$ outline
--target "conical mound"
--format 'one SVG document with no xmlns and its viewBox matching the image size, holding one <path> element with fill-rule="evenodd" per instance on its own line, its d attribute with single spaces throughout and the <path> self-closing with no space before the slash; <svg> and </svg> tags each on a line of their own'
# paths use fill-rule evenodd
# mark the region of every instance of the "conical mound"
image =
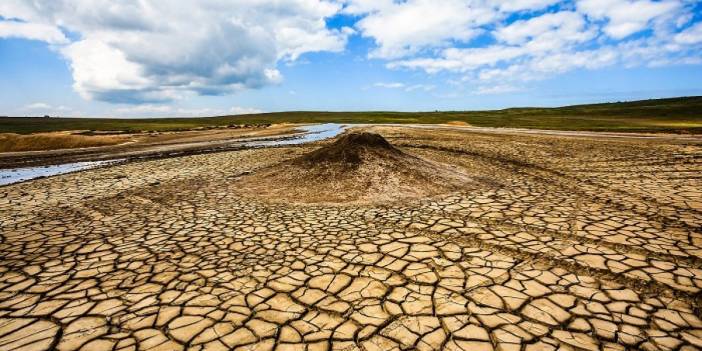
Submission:
<svg viewBox="0 0 702 351">
<path fill-rule="evenodd" d="M 312 167 L 326 163 L 333 163 L 347 167 L 359 166 L 365 160 L 367 163 L 369 157 L 398 156 L 403 153 L 395 148 L 385 139 L 381 136 L 374 133 L 361 132 L 359 133 L 351 133 L 343 135 L 335 142 L 303 156 L 295 160 L 295 164 L 306 165 Z"/>
<path fill-rule="evenodd" d="M 470 181 L 467 176 L 452 168 L 408 154 L 393 146 L 380 135 L 372 133 L 346 133 L 336 141 L 312 152 L 286 162 L 246 175 L 238 180 L 237 191 L 245 196 L 261 198 L 269 201 L 291 203 L 371 203 L 388 202 L 411 198 L 419 198 L 455 190 Z"/>
</svg>

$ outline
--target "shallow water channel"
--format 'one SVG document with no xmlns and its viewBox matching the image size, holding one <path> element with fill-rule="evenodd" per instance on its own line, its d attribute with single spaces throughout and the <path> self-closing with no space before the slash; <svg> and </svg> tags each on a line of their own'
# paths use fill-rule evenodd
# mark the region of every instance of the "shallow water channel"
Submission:
<svg viewBox="0 0 702 351">
<path fill-rule="evenodd" d="M 0 169 L 0 185 L 6 185 L 38 178 L 45 177 L 73 172 L 105 166 L 123 161 L 123 158 L 118 160 L 96 161 L 78 162 L 55 165 L 5 169 Z M 292 136 L 276 138 L 267 140 L 245 141 L 240 142 L 242 146 L 251 148 L 258 147 L 267 147 L 289 145 L 294 145 L 317 141 L 335 137 L 343 132 L 347 127 L 347 125 L 331 123 L 301 126 L 296 128 L 303 131 L 303 133 Z"/>
</svg>

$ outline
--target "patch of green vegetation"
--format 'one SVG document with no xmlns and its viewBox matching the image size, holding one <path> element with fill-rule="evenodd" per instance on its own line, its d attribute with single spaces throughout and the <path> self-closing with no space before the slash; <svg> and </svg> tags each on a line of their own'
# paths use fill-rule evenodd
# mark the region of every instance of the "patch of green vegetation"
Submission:
<svg viewBox="0 0 702 351">
<path fill-rule="evenodd" d="M 512 108 L 500 110 L 482 111 L 406 112 L 288 112 L 196 118 L 123 119 L 87 118 L 0 118 L 0 132 L 28 133 L 69 130 L 122 131 L 172 131 L 246 124 L 296 123 L 377 123 L 381 124 L 394 123 L 415 123 L 434 124 L 456 122 L 462 122 L 473 126 L 490 127 L 530 128 L 560 130 L 612 131 L 629 132 L 672 132 L 702 134 L 702 97 L 683 97 L 677 98 L 644 100 L 639 101 L 568 106 L 553 108 Z"/>
</svg>

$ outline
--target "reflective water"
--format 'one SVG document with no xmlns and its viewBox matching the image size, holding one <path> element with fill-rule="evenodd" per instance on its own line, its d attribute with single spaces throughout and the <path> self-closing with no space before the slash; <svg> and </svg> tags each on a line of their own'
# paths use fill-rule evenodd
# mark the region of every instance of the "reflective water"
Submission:
<svg viewBox="0 0 702 351">
<path fill-rule="evenodd" d="M 305 132 L 304 134 L 286 138 L 281 138 L 270 140 L 247 142 L 242 145 L 252 147 L 279 146 L 280 145 L 295 145 L 322 140 L 335 137 L 343 132 L 349 125 L 331 123 L 327 123 L 325 124 L 317 124 L 297 127 L 301 130 Z"/>
<path fill-rule="evenodd" d="M 101 161 L 81 162 L 47 166 L 33 167 L 6 169 L 0 170 L 0 185 L 5 185 L 37 178 L 67 173 L 82 170 L 93 168 L 121 161 L 122 160 L 110 160 L 108 161 Z"/>
<path fill-rule="evenodd" d="M 104 166 L 118 162 L 123 160 L 110 160 L 108 161 L 101 161 L 81 162 L 47 166 L 6 169 L 0 170 L 0 185 L 5 185 L 38 178 L 62 174 Z M 289 137 L 266 140 L 260 140 L 241 143 L 247 147 L 264 147 L 286 145 L 294 145 L 317 141 L 335 137 L 343 132 L 348 127 L 346 125 L 331 123 L 325 124 L 317 124 L 297 127 L 305 133 Z"/>
</svg>

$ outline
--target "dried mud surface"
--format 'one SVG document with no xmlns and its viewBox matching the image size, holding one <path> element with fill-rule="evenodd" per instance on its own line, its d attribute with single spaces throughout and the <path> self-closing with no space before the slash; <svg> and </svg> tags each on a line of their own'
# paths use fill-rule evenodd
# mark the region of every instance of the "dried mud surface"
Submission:
<svg viewBox="0 0 702 351">
<path fill-rule="evenodd" d="M 275 203 L 354 204 L 377 204 L 424 197 L 459 190 L 473 180 L 458 168 L 429 160 L 409 154 L 393 146 L 379 134 L 364 132 L 348 132 L 335 141 L 291 160 L 245 175 L 235 183 L 236 194 L 255 199 L 263 199 Z"/>
<path fill-rule="evenodd" d="M 378 205 L 300 205 L 236 196 L 241 176 L 286 163 L 321 146 L 233 151 L 132 163 L 0 187 L 0 350 L 507 350 L 702 350 L 702 150 L 699 144 L 665 141 L 486 134 L 451 130 L 375 127 L 390 143 L 407 154 L 461 169 L 474 180 L 457 190 L 430 197 Z"/>
</svg>

